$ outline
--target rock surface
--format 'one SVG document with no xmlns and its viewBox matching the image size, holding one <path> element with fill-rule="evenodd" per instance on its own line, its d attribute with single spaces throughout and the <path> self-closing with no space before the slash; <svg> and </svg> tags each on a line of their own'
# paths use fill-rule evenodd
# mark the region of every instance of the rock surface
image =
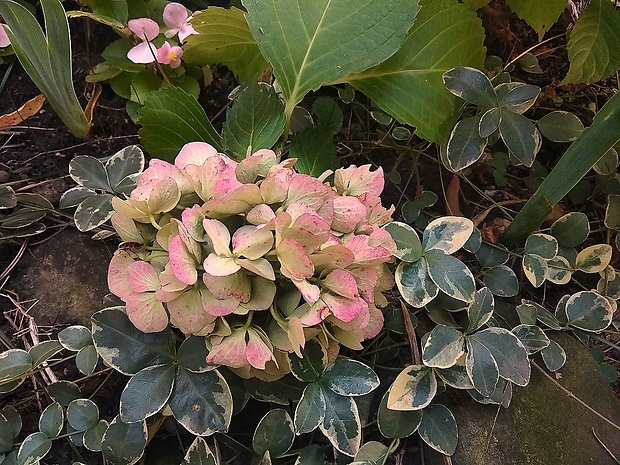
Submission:
<svg viewBox="0 0 620 465">
<path fill-rule="evenodd" d="M 616 465 L 617 463 L 594 436 L 593 431 L 611 453 L 620 458 L 620 430 L 616 429 L 578 403 L 533 367 L 530 384 L 524 388 L 515 388 L 512 402 L 508 409 L 501 408 L 498 413 L 497 406 L 480 405 L 464 394 L 462 404 L 449 406 L 456 417 L 459 429 L 459 442 L 457 450 L 452 459 L 452 465 L 549 465 L 553 464 L 572 465 Z M 620 404 L 613 394 L 599 366 L 586 348 L 568 334 L 556 334 L 550 335 L 567 351 L 567 364 L 556 373 L 557 381 L 566 389 L 617 425 L 620 425 Z M 433 451 L 427 451 L 427 463 L 431 465 L 444 465 L 444 457 Z M 539 359 L 538 366 L 545 367 Z"/>
</svg>

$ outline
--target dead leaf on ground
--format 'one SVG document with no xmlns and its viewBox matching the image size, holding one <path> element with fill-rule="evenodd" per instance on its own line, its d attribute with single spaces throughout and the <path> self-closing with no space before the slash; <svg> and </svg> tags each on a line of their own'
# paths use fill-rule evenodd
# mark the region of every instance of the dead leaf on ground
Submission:
<svg viewBox="0 0 620 465">
<path fill-rule="evenodd" d="M 0 116 L 0 129 L 2 129 L 18 125 L 28 118 L 36 114 L 41 108 L 45 100 L 45 96 L 42 94 L 39 95 L 28 101 L 18 109 L 10 113 Z"/>
<path fill-rule="evenodd" d="M 455 173 L 452 177 L 446 190 L 446 214 L 454 216 L 464 216 L 460 209 L 459 195 L 460 191 L 460 179 Z"/>
</svg>

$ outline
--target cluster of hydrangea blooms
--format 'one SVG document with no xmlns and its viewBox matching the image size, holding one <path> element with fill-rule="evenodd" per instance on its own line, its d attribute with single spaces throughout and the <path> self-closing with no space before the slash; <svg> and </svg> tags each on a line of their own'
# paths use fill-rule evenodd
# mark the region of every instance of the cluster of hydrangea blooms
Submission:
<svg viewBox="0 0 620 465">
<path fill-rule="evenodd" d="M 171 324 L 187 335 L 207 335 L 208 363 L 232 367 L 248 377 L 263 369 L 275 376 L 287 373 L 286 353 L 299 352 L 308 340 L 318 338 L 325 343 L 339 343 L 359 350 L 362 341 L 378 334 L 384 322 L 380 308 L 388 304 L 383 292 L 393 288 L 394 279 L 386 264 L 392 261 L 396 246 L 389 233 L 380 227 L 389 222 L 395 207 L 383 208 L 379 196 L 384 186 L 383 170 L 371 171 L 369 165 L 335 170 L 333 186 L 323 181 L 332 173 L 328 172 L 317 178 L 293 170 L 294 158 L 280 161 L 272 150 L 260 150 L 237 163 L 204 142 L 185 144 L 173 164 L 154 158 L 140 178 L 136 188 L 126 200 L 114 198 L 112 223 L 123 241 L 143 244 L 137 250 L 117 252 L 110 262 L 108 277 L 109 289 L 124 301 L 129 319 L 143 332 L 159 332 Z"/>
<path fill-rule="evenodd" d="M 151 42 L 160 35 L 160 28 L 157 22 L 149 18 L 139 18 L 128 21 L 128 28 L 141 42 L 130 49 L 127 54 L 128 59 L 135 63 L 146 64 L 156 61 L 161 64 L 166 64 L 173 68 L 180 67 L 183 50 L 179 45 L 172 45 L 166 40 L 162 46 L 158 48 Z M 173 2 L 167 4 L 163 12 L 163 20 L 168 29 L 164 33 L 165 37 L 170 39 L 177 35 L 181 44 L 189 35 L 197 33 L 189 22 L 192 18 L 185 7 L 178 3 Z"/>
</svg>

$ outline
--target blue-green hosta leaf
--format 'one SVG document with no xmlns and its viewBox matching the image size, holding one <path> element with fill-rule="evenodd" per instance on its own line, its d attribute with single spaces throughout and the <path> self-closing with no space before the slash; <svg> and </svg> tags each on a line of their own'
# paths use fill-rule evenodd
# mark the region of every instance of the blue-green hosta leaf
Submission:
<svg viewBox="0 0 620 465">
<path fill-rule="evenodd" d="M 33 362 L 29 353 L 21 349 L 12 349 L 0 353 L 0 384 L 8 381 L 17 379 L 23 375 L 27 374 L 33 367 Z"/>
<path fill-rule="evenodd" d="M 447 139 L 462 102 L 448 91 L 441 80 L 444 72 L 459 66 L 482 67 L 485 54 L 483 45 L 484 31 L 478 18 L 468 7 L 454 0 L 424 1 L 418 16 L 405 41 L 396 53 L 378 66 L 358 75 L 348 75 L 346 80 L 363 92 L 385 111 L 402 123 L 406 123 L 416 127 L 416 133 L 421 137 L 443 144 Z"/>
<path fill-rule="evenodd" d="M 500 265 L 489 269 L 485 273 L 483 279 L 484 285 L 495 295 L 501 297 L 512 297 L 517 295 L 519 290 L 519 284 L 517 276 L 511 268 L 505 265 Z"/>
<path fill-rule="evenodd" d="M 550 231 L 552 235 L 556 238 L 560 246 L 569 247 L 575 247 L 581 244 L 588 237 L 590 230 L 589 220 L 586 214 L 581 212 L 571 212 L 561 217 L 552 224 Z"/>
<path fill-rule="evenodd" d="M 394 221 L 382 227 L 389 232 L 397 247 L 397 250 L 395 256 L 403 261 L 410 262 L 415 262 L 421 258 L 423 250 L 418 233 L 408 224 L 396 221 Z"/>
<path fill-rule="evenodd" d="M 92 345 L 93 342 L 91 332 L 87 327 L 80 325 L 75 325 L 73 326 L 69 326 L 58 333 L 58 339 L 60 343 L 65 349 L 76 352 L 88 345 Z"/>
<path fill-rule="evenodd" d="M 538 233 L 528 236 L 525 245 L 525 254 L 535 254 L 547 260 L 554 258 L 557 254 L 558 250 L 558 242 L 553 236 L 545 234 Z"/>
<path fill-rule="evenodd" d="M 519 82 L 507 82 L 497 86 L 496 90 L 498 97 L 500 107 L 509 110 L 509 112 L 521 115 L 533 105 L 541 90 L 538 86 L 530 85 Z"/>
<path fill-rule="evenodd" d="M 217 370 L 201 373 L 194 373 L 178 366 L 175 378 L 173 390 L 168 403 L 176 420 L 180 423 L 192 434 L 204 436 L 227 430 L 231 419 L 233 407 L 231 392 L 226 382 Z"/>
<path fill-rule="evenodd" d="M 566 354 L 564 350 L 556 341 L 550 340 L 550 345 L 540 351 L 544 362 L 547 369 L 551 371 L 555 371 L 559 370 L 563 366 L 566 361 Z"/>
<path fill-rule="evenodd" d="M 100 452 L 103 436 L 109 426 L 108 421 L 104 420 L 99 420 L 96 426 L 93 427 L 84 433 L 83 438 L 83 443 L 85 448 L 91 451 L 96 452 Z"/>
<path fill-rule="evenodd" d="M 494 391 L 499 379 L 499 372 L 497 364 L 490 351 L 482 344 L 469 336 L 466 340 L 467 353 L 466 358 L 466 369 L 475 389 L 481 394 L 486 397 L 490 396 Z"/>
<path fill-rule="evenodd" d="M 487 75 L 478 69 L 464 66 L 452 69 L 444 73 L 442 77 L 444 83 L 450 92 L 462 99 L 481 107 L 489 108 L 497 106 L 498 103 L 496 94 L 492 84 Z"/>
<path fill-rule="evenodd" d="M 426 251 L 424 257 L 428 264 L 428 274 L 437 287 L 446 294 L 451 297 L 466 302 L 471 302 L 473 298 L 475 290 L 475 284 L 473 276 L 468 267 L 461 261 L 437 249 Z"/>
<path fill-rule="evenodd" d="M 215 454 L 213 453 L 204 439 L 197 436 L 188 449 L 188 450 L 181 465 L 219 465 L 219 462 Z"/>
<path fill-rule="evenodd" d="M 332 445 L 339 451 L 348 456 L 354 456 L 359 449 L 361 438 L 361 424 L 357 407 L 355 401 L 350 397 L 338 395 L 329 389 L 321 387 L 321 394 L 325 401 L 325 414 L 323 419 L 319 425 L 320 430 L 329 440 Z"/>
<path fill-rule="evenodd" d="M 456 123 L 451 133 L 446 147 L 445 154 L 448 164 L 448 168 L 452 171 L 457 172 L 471 165 L 480 159 L 487 144 L 487 139 L 480 135 L 481 116 L 474 116 L 461 119 Z"/>
<path fill-rule="evenodd" d="M 475 252 L 476 258 L 483 267 L 493 267 L 501 265 L 507 262 L 510 256 L 505 246 L 498 244 L 493 244 L 486 242 L 482 242 L 482 243 L 477 252 Z"/>
<path fill-rule="evenodd" d="M 72 159 L 69 165 L 69 174 L 76 183 L 87 188 L 110 192 L 112 189 L 108 181 L 108 177 L 106 172 L 105 165 L 98 159 L 94 157 L 86 155 L 81 155 Z"/>
<path fill-rule="evenodd" d="M 61 405 L 57 402 L 53 402 L 43 411 L 39 419 L 39 430 L 51 438 L 58 436 L 62 430 L 64 423 L 64 412 Z"/>
<path fill-rule="evenodd" d="M 110 307 L 102 310 L 94 314 L 91 319 L 93 325 L 92 336 L 97 351 L 106 363 L 122 373 L 128 375 L 134 375 L 139 371 L 148 366 L 173 363 L 174 357 L 174 336 L 169 329 L 158 333 L 144 333 L 135 328 L 125 313 L 119 310 L 123 307 Z"/>
<path fill-rule="evenodd" d="M 323 420 L 325 413 L 325 400 L 322 395 L 321 386 L 317 383 L 311 383 L 306 386 L 303 392 L 302 396 L 295 410 L 294 419 L 295 430 L 297 434 L 301 434 L 310 432 L 317 428 Z"/>
<path fill-rule="evenodd" d="M 239 161 L 246 157 L 249 151 L 253 153 L 261 149 L 269 149 L 277 142 L 283 132 L 286 119 L 284 112 L 284 107 L 278 95 L 272 87 L 263 83 L 252 82 L 244 88 L 226 113 L 226 120 L 223 125 L 222 132 L 223 143 L 230 156 Z"/>
<path fill-rule="evenodd" d="M 260 2 L 245 0 L 244 5 L 248 12 L 246 19 L 264 57 L 271 63 L 286 100 L 287 115 L 291 114 L 293 108 L 309 91 L 318 89 L 322 84 L 340 79 L 350 73 L 358 73 L 382 62 L 398 50 L 414 22 L 418 8 L 417 1 L 400 0 L 387 4 L 379 0 L 369 0 L 362 4 L 354 0 L 342 0 L 338 2 L 327 0 L 269 0 Z"/>
<path fill-rule="evenodd" d="M 569 325 L 585 331 L 599 331 L 605 329 L 610 323 L 613 317 L 614 309 L 608 299 L 594 291 L 582 291 L 572 295 L 566 302 L 565 310 Z"/>
<path fill-rule="evenodd" d="M 30 348 L 28 352 L 31 356 L 33 367 L 37 367 L 38 366 L 64 349 L 57 340 L 47 340 L 39 343 Z"/>
<path fill-rule="evenodd" d="M 524 256 L 522 263 L 522 268 L 526 277 L 534 287 L 540 287 L 544 282 L 546 278 L 548 270 L 548 265 L 545 259 L 535 254 L 528 254 Z"/>
<path fill-rule="evenodd" d="M 433 370 L 422 365 L 410 365 L 401 371 L 390 388 L 387 405 L 389 409 L 406 411 L 423 409 L 430 404 L 437 391 L 437 381 L 435 376 Z"/>
<path fill-rule="evenodd" d="M 293 353 L 289 354 L 291 372 L 295 377 L 301 381 L 312 382 L 318 381 L 325 370 L 325 366 L 327 362 L 327 353 L 321 344 L 315 341 L 309 341 L 302 350 L 303 359 Z"/>
<path fill-rule="evenodd" d="M 527 167 L 531 167 L 540 148 L 541 144 L 541 137 L 539 131 L 529 119 L 521 115 L 506 110 L 502 110 L 502 116 L 499 128 L 501 137 L 508 149 L 509 153 Z"/>
<path fill-rule="evenodd" d="M 161 410 L 168 400 L 172 392 L 175 375 L 175 367 L 172 365 L 154 365 L 143 369 L 131 378 L 123 390 L 120 399 L 120 404 L 119 411 L 122 421 L 130 423 L 142 421 Z"/>
<path fill-rule="evenodd" d="M 105 458 L 113 465 L 132 465 L 138 462 L 142 456 L 147 443 L 148 432 L 146 422 L 128 423 L 121 422 L 120 416 L 116 416 L 110 424 L 103 436 L 101 446 L 101 450 Z"/>
<path fill-rule="evenodd" d="M 389 393 L 385 393 L 382 398 L 377 414 L 377 421 L 379 430 L 384 437 L 389 438 L 404 438 L 409 436 L 417 430 L 421 421 L 422 415 L 422 410 L 405 411 L 389 409 L 387 406 Z"/>
<path fill-rule="evenodd" d="M 544 2 L 540 2 L 536 0 L 507 0 L 506 2 L 511 9 L 522 19 L 526 21 L 538 34 L 539 41 L 557 20 L 567 4 L 567 0 L 552 0 Z"/>
<path fill-rule="evenodd" d="M 35 432 L 26 437 L 19 448 L 17 455 L 17 463 L 20 465 L 37 465 L 41 459 L 45 457 L 52 447 L 52 442 L 44 432 Z"/>
<path fill-rule="evenodd" d="M 469 320 L 466 332 L 469 333 L 473 333 L 489 321 L 493 314 L 494 308 L 494 300 L 491 291 L 486 287 L 474 292 L 474 298 L 467 308 L 468 320 Z"/>
<path fill-rule="evenodd" d="M 99 420 L 99 410 L 96 404 L 91 400 L 82 398 L 73 400 L 67 407 L 67 423 L 77 431 L 84 431 L 96 426 Z"/>
<path fill-rule="evenodd" d="M 260 421 L 254 433 L 252 440 L 252 445 L 255 452 L 261 457 L 267 450 L 273 458 L 280 456 L 288 451 L 293 443 L 295 436 L 293 421 L 287 411 L 280 409 L 273 409 L 268 412 Z"/>
<path fill-rule="evenodd" d="M 519 340 L 514 334 L 507 330 L 502 328 L 487 328 L 468 337 L 472 340 L 485 347 L 490 353 L 497 364 L 498 371 L 500 376 L 520 386 L 525 386 L 529 382 L 531 369 L 526 350 Z"/>
<path fill-rule="evenodd" d="M 339 359 L 325 371 L 320 379 L 320 383 L 340 395 L 347 396 L 360 396 L 368 394 L 379 386 L 379 379 L 372 369 L 361 362 L 350 359 Z"/>
<path fill-rule="evenodd" d="M 607 244 L 596 244 L 588 247 L 579 252 L 577 256 L 576 263 L 577 268 L 582 271 L 588 273 L 597 273 L 603 271 L 610 263 L 612 255 L 612 247 Z"/>
<path fill-rule="evenodd" d="M 198 34 L 188 36 L 187 40 L 183 47 L 184 54 L 183 59 L 190 63 L 202 65 L 222 64 L 228 67 L 237 77 L 240 82 L 248 81 L 256 77 L 269 66 L 261 54 L 255 40 L 250 31 L 242 10 L 234 7 L 228 9 L 210 6 L 204 10 L 193 15 L 192 25 Z"/>
<path fill-rule="evenodd" d="M 429 446 L 443 454 L 450 456 L 455 452 L 458 441 L 458 434 L 456 420 L 448 408 L 439 404 L 435 404 L 429 406 L 422 411 L 422 419 L 418 431 L 421 437 Z"/>
<path fill-rule="evenodd" d="M 501 122 L 502 113 L 500 108 L 495 107 L 488 110 L 480 117 L 479 126 L 478 128 L 480 137 L 485 138 L 489 137 L 498 130 Z"/>
<path fill-rule="evenodd" d="M 59 208 L 63 209 L 70 208 L 78 206 L 81 202 L 90 197 L 96 195 L 96 192 L 92 189 L 87 188 L 82 186 L 78 186 L 70 189 L 64 192 L 61 197 L 59 201 Z"/>
<path fill-rule="evenodd" d="M 397 267 L 395 274 L 395 280 L 399 291 L 405 301 L 416 308 L 420 308 L 427 304 L 437 296 L 439 289 L 431 279 L 428 273 L 428 269 L 426 260 L 423 256 L 420 260 L 412 263 L 401 262 Z"/>
<path fill-rule="evenodd" d="M 562 111 L 553 111 L 542 117 L 538 122 L 538 127 L 543 136 L 552 141 L 564 143 L 575 141 L 584 129 L 584 126 L 580 119 L 573 113 Z"/>
<path fill-rule="evenodd" d="M 464 354 L 464 343 L 463 334 L 459 331 L 451 327 L 443 325 L 437 325 L 429 334 L 423 345 L 422 360 L 425 366 L 440 368 L 448 368 L 456 364 L 457 360 Z"/>
<path fill-rule="evenodd" d="M 313 176 L 318 177 L 327 170 L 334 170 L 340 167 L 340 160 L 337 155 L 333 140 L 333 134 L 329 131 L 319 126 L 306 128 L 296 133 L 292 136 L 290 148 L 290 156 L 298 159 L 295 167 L 299 172 Z"/>
<path fill-rule="evenodd" d="M 122 181 L 129 176 L 137 173 L 141 173 L 144 169 L 145 160 L 144 155 L 139 146 L 135 145 L 131 145 L 117 152 L 108 159 L 105 164 L 105 168 L 107 175 L 109 184 L 113 191 L 117 192 L 117 188 Z"/>
<path fill-rule="evenodd" d="M 549 339 L 541 328 L 535 325 L 530 325 L 522 324 L 512 329 L 512 333 L 518 338 L 527 351 L 529 356 L 547 347 L 550 343 Z"/>
<path fill-rule="evenodd" d="M 558 256 L 553 259 L 547 261 L 548 267 L 546 277 L 549 281 L 555 284 L 562 285 L 566 284 L 571 281 L 572 274 L 572 270 L 569 261 L 565 258 L 561 256 Z"/>
<path fill-rule="evenodd" d="M 585 82 L 592 83 L 603 79 L 614 73 L 620 66 L 620 50 L 617 46 L 616 40 L 620 35 L 620 14 L 612 4 L 605 0 L 593 0 L 581 14 L 570 32 L 567 47 L 570 65 L 569 72 L 560 85 Z"/>
<path fill-rule="evenodd" d="M 111 194 L 98 194 L 87 198 L 79 204 L 74 214 L 74 220 L 78 230 L 84 232 L 89 231 L 103 224 L 111 217 L 114 212 L 111 201 L 113 197 Z"/>
<path fill-rule="evenodd" d="M 473 384 L 468 374 L 465 366 L 457 365 L 452 366 L 452 367 L 444 369 L 436 369 L 435 374 L 448 385 L 458 389 L 474 389 Z"/>
</svg>

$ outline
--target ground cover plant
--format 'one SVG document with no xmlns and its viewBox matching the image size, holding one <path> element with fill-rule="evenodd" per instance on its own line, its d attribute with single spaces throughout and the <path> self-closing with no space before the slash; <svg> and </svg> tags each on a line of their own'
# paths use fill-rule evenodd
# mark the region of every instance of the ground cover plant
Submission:
<svg viewBox="0 0 620 465">
<path fill-rule="evenodd" d="M 525 81 L 542 67 L 529 50 L 507 63 L 486 53 L 481 15 L 489 2 L 438 0 L 367 1 L 247 0 L 228 8 L 161 1 L 80 2 L 68 13 L 57 0 L 41 0 L 45 30 L 41 29 L 31 6 L 9 0 L 0 4 L 3 60 L 13 53 L 75 137 L 87 137 L 96 96 L 83 111 L 73 88 L 70 37 L 65 18 L 85 18 L 115 33 L 85 80 L 108 86 L 125 101 L 126 114 L 139 125 L 140 142 L 99 159 L 85 153 L 70 160 L 67 173 L 77 185 L 64 192 L 57 208 L 41 195 L 20 192 L 8 184 L 0 186 L 0 241 L 13 241 L 46 233 L 48 219 L 68 216 L 79 230 L 119 245 L 106 271 L 110 294 L 88 326 L 70 325 L 31 347 L 9 347 L 0 354 L 0 394 L 16 393 L 27 379 L 40 378 L 47 400 L 34 431 L 22 432 L 22 417 L 10 403 L 0 409 L 0 464 L 34 464 L 45 460 L 57 443 L 71 444 L 74 463 L 138 464 L 152 440 L 174 429 L 182 464 L 218 464 L 243 458 L 263 464 L 386 463 L 414 433 L 431 448 L 450 457 L 458 446 L 458 424 L 441 394 L 459 389 L 480 403 L 509 407 L 514 390 L 527 387 L 533 366 L 553 373 L 565 365 L 566 353 L 553 334 L 567 332 L 586 342 L 612 326 L 620 296 L 620 275 L 616 269 L 620 228 L 618 158 L 620 96 L 607 94 L 587 129 L 573 111 L 537 107 L 543 88 Z M 567 44 L 569 66 L 561 84 L 599 81 L 618 73 L 620 57 L 613 41 L 620 31 L 620 13 L 608 0 L 594 0 L 576 17 Z M 490 168 L 495 187 L 523 172 L 533 193 L 515 218 L 508 202 L 496 202 L 469 218 L 461 212 L 460 186 L 475 166 Z M 388 173 L 370 156 L 351 163 L 338 156 L 342 132 L 362 133 L 372 127 L 383 136 L 372 144 L 386 146 L 398 156 Z M 237 81 L 220 128 L 216 128 L 200 101 L 201 89 L 213 79 L 214 65 L 226 65 Z M 564 0 L 540 8 L 532 2 L 505 2 L 542 38 L 568 4 Z M 421 183 L 418 168 L 427 159 L 451 180 L 445 193 Z M 115 405 L 103 411 L 94 394 L 115 374 L 123 375 Z M 68 367 L 100 383 L 89 395 L 83 394 L 75 379 L 57 379 L 53 368 Z M 546 145 L 571 143 L 549 174 L 538 159 Z M 510 224 L 478 226 L 496 207 Z M 245 417 L 250 439 L 235 437 L 234 424 Z M 572 206 L 542 224 L 567 195 Z M 396 165 L 406 156 L 412 173 L 401 173 Z M 495 311 L 499 300 L 511 307 L 510 316 Z M 447 215 L 435 207 L 445 195 Z M 392 204 L 384 198 L 387 190 L 398 193 Z M 591 204 L 601 220 L 586 213 Z"/>
</svg>

